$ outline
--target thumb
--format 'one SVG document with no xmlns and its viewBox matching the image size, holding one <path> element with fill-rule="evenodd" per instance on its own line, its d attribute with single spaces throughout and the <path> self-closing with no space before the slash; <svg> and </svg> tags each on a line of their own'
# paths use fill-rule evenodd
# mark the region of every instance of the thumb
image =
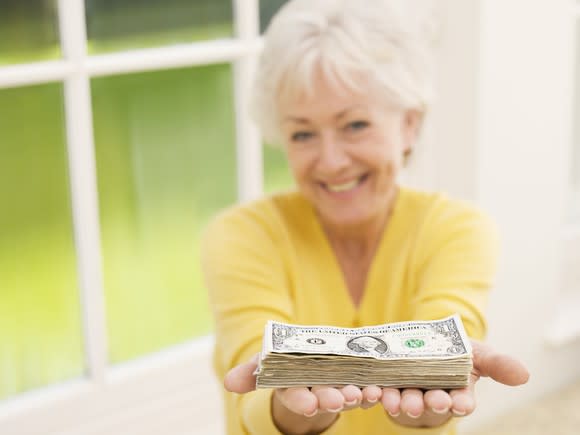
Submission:
<svg viewBox="0 0 580 435">
<path fill-rule="evenodd" d="M 516 386 L 524 384 L 528 381 L 530 375 L 526 367 L 518 360 L 506 354 L 497 352 L 487 345 L 476 341 L 472 341 L 473 355 L 473 361 L 474 369 L 480 376 L 489 377 L 498 382 L 510 386 Z"/>
<path fill-rule="evenodd" d="M 256 375 L 253 374 L 257 367 L 259 354 L 256 354 L 251 360 L 247 362 L 234 367 L 226 374 L 224 381 L 224 386 L 227 391 L 242 394 L 252 391 L 256 389 Z"/>
</svg>

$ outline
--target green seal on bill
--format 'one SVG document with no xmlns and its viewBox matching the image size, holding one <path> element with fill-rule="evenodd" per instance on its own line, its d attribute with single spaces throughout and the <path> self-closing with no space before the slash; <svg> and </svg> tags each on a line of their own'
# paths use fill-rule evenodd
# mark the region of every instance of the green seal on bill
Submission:
<svg viewBox="0 0 580 435">
<path fill-rule="evenodd" d="M 419 339 L 409 339 L 404 342 L 405 346 L 409 348 L 419 348 L 424 346 L 425 344 L 425 342 L 423 340 Z"/>
</svg>

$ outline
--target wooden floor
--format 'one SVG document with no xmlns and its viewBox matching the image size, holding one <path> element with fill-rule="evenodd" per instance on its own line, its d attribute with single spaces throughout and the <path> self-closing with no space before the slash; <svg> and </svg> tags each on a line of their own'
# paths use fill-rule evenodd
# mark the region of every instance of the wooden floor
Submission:
<svg viewBox="0 0 580 435">
<path fill-rule="evenodd" d="M 511 413 L 507 416 L 497 418 L 495 422 L 474 432 L 470 432 L 465 435 L 580 435 L 580 381 L 570 387 L 550 395 L 531 405 Z"/>
</svg>

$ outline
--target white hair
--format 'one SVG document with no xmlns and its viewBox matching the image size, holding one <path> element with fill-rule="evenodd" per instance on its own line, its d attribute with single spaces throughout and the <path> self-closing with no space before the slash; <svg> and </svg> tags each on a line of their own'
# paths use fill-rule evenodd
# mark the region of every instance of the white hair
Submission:
<svg viewBox="0 0 580 435">
<path fill-rule="evenodd" d="M 265 34 L 265 42 L 256 73 L 251 106 L 251 112 L 260 129 L 265 140 L 272 144 L 281 144 L 281 138 L 277 107 L 279 99 L 289 96 L 312 95 L 315 75 L 319 70 L 330 83 L 352 91 L 369 91 L 368 85 L 377 87 L 371 90 L 385 99 L 385 103 L 404 109 L 416 109 L 424 112 L 432 98 L 431 67 L 432 46 L 425 20 L 419 18 L 418 9 L 408 9 L 413 0 L 292 0 L 285 4 L 273 18 Z"/>
</svg>

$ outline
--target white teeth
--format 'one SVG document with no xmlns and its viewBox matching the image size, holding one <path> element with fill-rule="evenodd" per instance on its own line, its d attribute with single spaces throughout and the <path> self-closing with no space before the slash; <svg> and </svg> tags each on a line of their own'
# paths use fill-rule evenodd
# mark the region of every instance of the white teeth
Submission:
<svg viewBox="0 0 580 435">
<path fill-rule="evenodd" d="M 341 184 L 337 184 L 333 185 L 329 184 L 326 185 L 329 190 L 335 192 L 342 192 L 350 190 L 357 186 L 359 182 L 359 179 L 355 179 L 351 181 Z"/>
</svg>

